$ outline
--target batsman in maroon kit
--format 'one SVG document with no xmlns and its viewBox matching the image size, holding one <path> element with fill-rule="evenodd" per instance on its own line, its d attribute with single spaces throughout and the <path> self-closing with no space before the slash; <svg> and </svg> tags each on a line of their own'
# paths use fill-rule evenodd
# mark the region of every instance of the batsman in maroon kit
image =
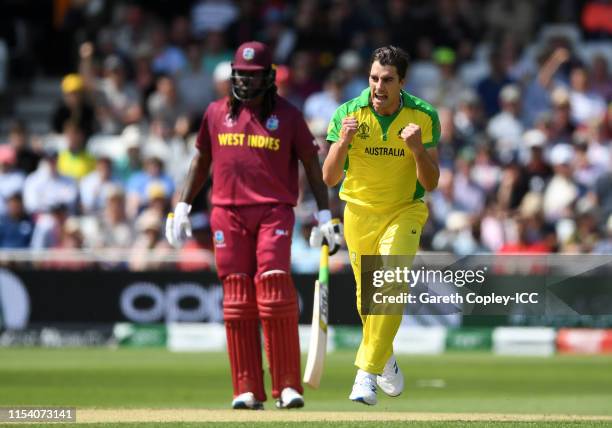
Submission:
<svg viewBox="0 0 612 428">
<path fill-rule="evenodd" d="M 275 74 L 269 49 L 260 42 L 246 42 L 236 51 L 232 65 L 232 95 L 211 103 L 204 114 L 196 143 L 198 151 L 192 161 L 180 201 L 168 218 L 165 234 L 171 244 L 178 246 L 191 234 L 188 214 L 191 209 L 191 202 L 202 187 L 212 164 L 212 201 L 211 224 L 213 232 L 217 271 L 224 290 L 223 307 L 234 394 L 233 409 L 261 409 L 266 398 L 264 387 L 260 337 L 261 323 L 272 382 L 272 394 L 280 408 L 302 407 L 304 403 L 301 381 L 297 295 L 290 273 L 290 254 L 294 215 L 293 209 L 298 199 L 298 159 L 302 162 L 318 206 L 318 226 L 312 229 L 311 245 L 320 246 L 324 238 L 333 247 L 340 245 L 342 230 L 332 223 L 328 203 L 327 189 L 324 183 L 314 140 L 300 112 L 286 100 L 276 94 Z"/>
</svg>

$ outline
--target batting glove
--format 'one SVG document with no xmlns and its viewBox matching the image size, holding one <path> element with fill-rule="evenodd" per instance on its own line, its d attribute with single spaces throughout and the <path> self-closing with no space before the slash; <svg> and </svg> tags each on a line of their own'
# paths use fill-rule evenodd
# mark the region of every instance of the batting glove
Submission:
<svg viewBox="0 0 612 428">
<path fill-rule="evenodd" d="M 169 243 L 176 248 L 178 248 L 182 246 L 187 238 L 192 236 L 191 224 L 188 216 L 192 208 L 192 206 L 184 202 L 180 202 L 176 205 L 174 213 L 168 213 L 166 224 L 166 237 Z"/>
<path fill-rule="evenodd" d="M 321 247 L 325 242 L 329 246 L 330 254 L 334 254 L 341 246 L 343 242 L 343 226 L 339 219 L 332 219 L 330 210 L 321 210 L 316 216 L 318 221 L 318 225 L 312 228 L 309 242 L 311 247 Z"/>
</svg>

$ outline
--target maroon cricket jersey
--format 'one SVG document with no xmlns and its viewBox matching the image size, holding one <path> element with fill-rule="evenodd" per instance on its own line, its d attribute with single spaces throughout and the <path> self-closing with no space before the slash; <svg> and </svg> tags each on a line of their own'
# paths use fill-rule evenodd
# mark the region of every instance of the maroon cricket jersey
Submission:
<svg viewBox="0 0 612 428">
<path fill-rule="evenodd" d="M 211 103 L 204 114 L 195 147 L 201 152 L 210 152 L 212 159 L 212 204 L 216 206 L 238 206 L 274 203 L 296 205 L 298 196 L 298 159 L 309 159 L 317 154 L 318 148 L 300 112 L 286 100 L 278 96 L 273 113 L 263 121 L 259 117 L 259 110 L 242 107 L 237 118 L 233 120 L 229 118 L 228 98 L 224 98 Z"/>
</svg>

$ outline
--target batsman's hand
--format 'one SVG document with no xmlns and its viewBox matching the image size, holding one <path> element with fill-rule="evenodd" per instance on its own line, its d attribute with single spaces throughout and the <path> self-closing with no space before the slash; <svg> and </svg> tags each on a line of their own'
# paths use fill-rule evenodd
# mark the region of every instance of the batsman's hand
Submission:
<svg viewBox="0 0 612 428">
<path fill-rule="evenodd" d="M 182 246 L 188 237 L 192 237 L 192 231 L 190 221 L 188 216 L 192 208 L 192 206 L 184 202 L 179 202 L 176 206 L 174 212 L 168 214 L 166 222 L 166 237 L 168 241 L 173 247 L 178 248 Z"/>
<path fill-rule="evenodd" d="M 317 214 L 318 225 L 312 228 L 309 242 L 311 247 L 317 248 L 322 246 L 324 242 L 328 244 L 329 250 L 329 254 L 332 255 L 339 250 L 343 242 L 343 226 L 339 219 L 332 219 L 330 210 L 322 210 Z"/>
</svg>

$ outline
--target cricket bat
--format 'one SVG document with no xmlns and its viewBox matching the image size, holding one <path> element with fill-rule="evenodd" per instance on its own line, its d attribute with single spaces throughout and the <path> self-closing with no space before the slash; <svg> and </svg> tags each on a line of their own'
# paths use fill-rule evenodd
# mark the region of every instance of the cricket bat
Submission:
<svg viewBox="0 0 612 428">
<path fill-rule="evenodd" d="M 312 320 L 308 355 L 303 380 L 304 383 L 315 389 L 319 387 L 323 371 L 326 352 L 328 319 L 328 296 L 329 274 L 328 260 L 329 256 L 329 247 L 325 241 L 321 248 L 319 273 L 318 278 L 315 282 L 314 298 Z"/>
</svg>

